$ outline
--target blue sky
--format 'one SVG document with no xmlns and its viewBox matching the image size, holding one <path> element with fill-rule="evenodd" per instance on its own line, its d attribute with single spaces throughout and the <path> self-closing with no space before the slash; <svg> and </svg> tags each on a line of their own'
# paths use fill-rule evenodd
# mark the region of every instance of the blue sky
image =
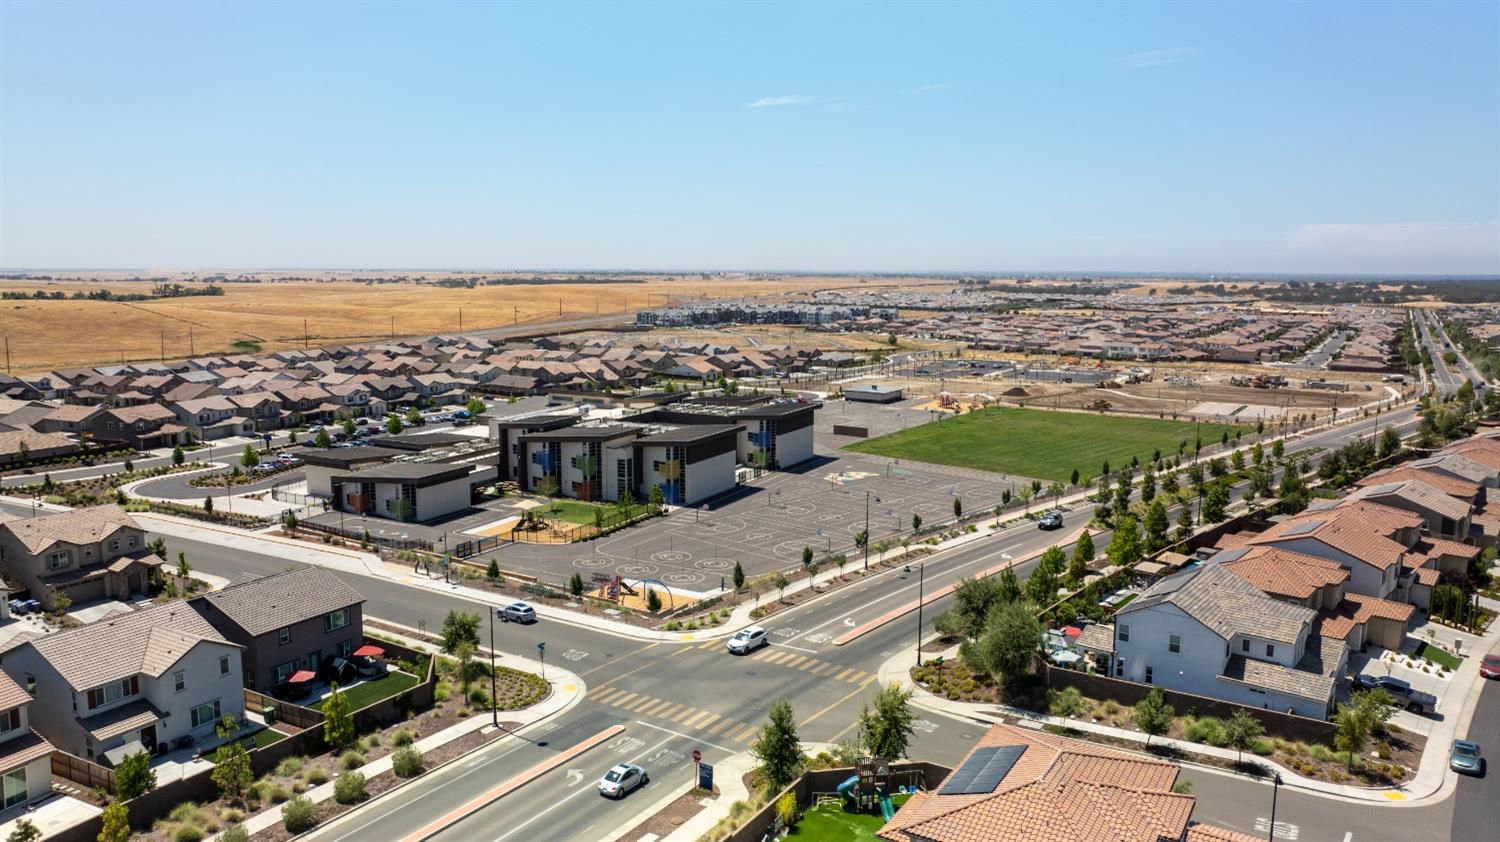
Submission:
<svg viewBox="0 0 1500 842">
<path fill-rule="evenodd" d="M 11 3 L 0 4 L 0 267 L 327 267 L 618 268 L 921 271 L 1079 270 L 1454 273 L 1500 273 L 1500 4 L 908 5 L 250 4 Z"/>
</svg>

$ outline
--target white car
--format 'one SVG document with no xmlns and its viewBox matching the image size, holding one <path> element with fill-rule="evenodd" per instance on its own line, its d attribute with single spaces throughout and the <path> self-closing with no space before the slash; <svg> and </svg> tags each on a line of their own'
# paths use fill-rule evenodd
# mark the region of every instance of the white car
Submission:
<svg viewBox="0 0 1500 842">
<path fill-rule="evenodd" d="M 727 641 L 727 650 L 733 654 L 747 654 L 760 647 L 768 644 L 768 632 L 764 627 L 752 626 L 740 630 Z"/>
<path fill-rule="evenodd" d="M 598 788 L 603 796 L 616 798 L 622 798 L 630 792 L 648 783 L 649 777 L 645 769 L 638 765 L 622 763 L 614 766 L 598 781 Z"/>
</svg>

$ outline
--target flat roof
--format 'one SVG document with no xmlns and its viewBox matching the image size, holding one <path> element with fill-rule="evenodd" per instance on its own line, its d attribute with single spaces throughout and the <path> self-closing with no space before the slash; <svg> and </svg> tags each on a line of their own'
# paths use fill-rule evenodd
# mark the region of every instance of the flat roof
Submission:
<svg viewBox="0 0 1500 842">
<path fill-rule="evenodd" d="M 542 413 L 519 416 L 506 416 L 494 419 L 499 428 L 511 429 L 533 427 L 541 429 L 553 429 L 575 423 L 581 418 L 577 414 L 567 413 Z"/>
<path fill-rule="evenodd" d="M 901 387 L 894 387 L 881 384 L 862 384 L 844 388 L 843 392 L 866 392 L 888 394 L 902 391 Z"/>
<path fill-rule="evenodd" d="M 292 451 L 292 454 L 306 463 L 326 467 L 347 468 L 355 464 L 388 460 L 393 456 L 390 448 L 366 446 L 358 446 L 347 448 L 302 448 Z"/>
<path fill-rule="evenodd" d="M 717 424 L 713 425 L 685 425 L 676 429 L 666 430 L 649 435 L 641 439 L 640 444 L 659 445 L 689 444 L 725 435 L 732 435 L 743 429 L 743 425 L 735 424 Z"/>
<path fill-rule="evenodd" d="M 401 462 L 380 465 L 346 474 L 334 475 L 331 479 L 336 482 L 396 482 L 411 483 L 420 487 L 466 478 L 470 472 L 470 466 L 438 463 L 423 463 Z"/>
<path fill-rule="evenodd" d="M 520 437 L 520 441 L 602 441 L 642 432 L 640 427 L 627 425 L 589 426 L 575 425 L 553 430 L 549 430 L 525 434 Z"/>
<path fill-rule="evenodd" d="M 416 451 L 484 441 L 476 437 L 454 433 L 437 432 L 421 434 L 373 437 L 369 443 L 376 448 L 394 449 L 406 451 Z"/>
</svg>

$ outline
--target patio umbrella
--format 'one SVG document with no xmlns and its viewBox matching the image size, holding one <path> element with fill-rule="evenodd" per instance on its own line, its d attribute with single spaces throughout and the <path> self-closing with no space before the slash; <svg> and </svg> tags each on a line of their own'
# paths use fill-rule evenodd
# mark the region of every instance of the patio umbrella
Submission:
<svg viewBox="0 0 1500 842">
<path fill-rule="evenodd" d="M 1081 636 L 1082 630 L 1075 626 L 1068 626 L 1063 629 L 1063 634 L 1067 637 L 1072 638 Z"/>
<path fill-rule="evenodd" d="M 289 677 L 288 683 L 293 684 L 305 683 L 314 679 L 316 675 L 313 671 L 307 670 L 298 670 Z"/>
<path fill-rule="evenodd" d="M 377 657 L 384 655 L 384 649 L 380 647 L 372 645 L 364 645 L 353 651 L 352 655 L 356 657 Z"/>
</svg>

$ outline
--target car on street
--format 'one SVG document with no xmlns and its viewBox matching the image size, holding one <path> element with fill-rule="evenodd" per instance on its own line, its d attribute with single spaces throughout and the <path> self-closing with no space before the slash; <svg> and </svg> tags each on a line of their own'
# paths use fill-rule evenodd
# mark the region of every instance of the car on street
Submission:
<svg viewBox="0 0 1500 842">
<path fill-rule="evenodd" d="M 524 602 L 515 602 L 495 609 L 497 614 L 504 622 L 515 622 L 525 624 L 537 622 L 537 616 L 533 607 Z"/>
<path fill-rule="evenodd" d="M 1406 681 L 1386 676 L 1376 678 L 1375 687 L 1388 693 L 1395 701 L 1396 705 L 1418 713 L 1429 713 L 1435 711 L 1438 701 L 1437 697 L 1429 693 L 1416 690 Z"/>
<path fill-rule="evenodd" d="M 598 788 L 603 796 L 615 798 L 622 798 L 630 792 L 643 786 L 649 781 L 648 772 L 642 767 L 634 764 L 622 763 L 614 766 L 598 781 Z"/>
<path fill-rule="evenodd" d="M 288 453 L 284 453 L 276 456 L 276 461 L 285 465 L 294 466 L 302 463 L 298 457 Z"/>
<path fill-rule="evenodd" d="M 767 629 L 757 626 L 751 626 L 740 630 L 728 640 L 726 645 L 729 652 L 736 654 L 748 654 L 756 649 L 769 643 Z"/>
<path fill-rule="evenodd" d="M 1483 776 L 1485 769 L 1485 762 L 1479 745 L 1471 740 L 1454 740 L 1450 752 L 1449 765 L 1452 770 L 1461 774 Z"/>
<path fill-rule="evenodd" d="M 1500 679 L 1500 654 L 1491 654 L 1484 657 L 1481 663 L 1479 671 L 1481 676 L 1488 679 Z"/>
<path fill-rule="evenodd" d="M 1046 512 L 1039 520 L 1038 525 L 1041 530 L 1050 530 L 1061 529 L 1063 525 L 1063 517 L 1061 512 L 1057 511 Z"/>
</svg>

